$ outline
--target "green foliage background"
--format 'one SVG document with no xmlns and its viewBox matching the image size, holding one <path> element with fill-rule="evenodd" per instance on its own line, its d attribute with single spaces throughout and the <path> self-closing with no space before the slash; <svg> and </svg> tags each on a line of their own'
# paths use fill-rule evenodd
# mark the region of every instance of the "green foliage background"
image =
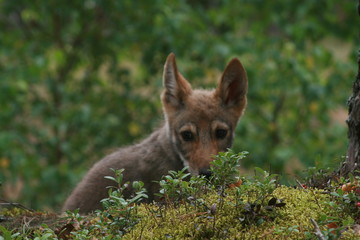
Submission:
<svg viewBox="0 0 360 240">
<path fill-rule="evenodd" d="M 310 1 L 220 0 L 200 1 L 180 0 L 168 1 L 162 0 L 140 1 L 125 0 L 113 1 L 87 0 L 82 1 L 0 0 L 0 166 L 1 198 L 19 202 L 34 208 L 57 208 L 92 163 L 119 146 L 129 144 L 145 136 L 160 124 L 162 119 L 159 95 L 162 88 L 161 79 L 163 64 L 169 52 L 175 52 L 179 68 L 194 87 L 214 87 L 226 63 L 233 57 L 239 57 L 248 72 L 249 84 L 248 108 L 238 127 L 234 149 L 250 151 L 250 155 L 243 166 L 258 166 L 286 175 L 285 171 L 315 165 L 325 166 L 336 165 L 345 153 L 347 144 L 346 127 L 343 121 L 335 120 L 344 112 L 355 74 L 356 42 L 358 35 L 356 1 L 340 1 L 330 0 Z"/>
</svg>

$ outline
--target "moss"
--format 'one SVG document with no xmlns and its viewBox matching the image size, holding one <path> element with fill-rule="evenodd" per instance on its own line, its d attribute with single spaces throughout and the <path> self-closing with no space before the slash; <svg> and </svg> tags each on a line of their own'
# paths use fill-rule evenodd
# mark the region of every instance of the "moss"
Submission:
<svg viewBox="0 0 360 240">
<path fill-rule="evenodd" d="M 124 239 L 202 239 L 210 238 L 215 239 L 224 239 L 224 238 L 237 239 L 306 239 L 306 232 L 311 233 L 313 229 L 310 219 L 317 219 L 324 214 L 330 214 L 331 209 L 328 208 L 329 195 L 325 194 L 320 190 L 312 189 L 306 191 L 282 186 L 275 189 L 272 196 L 282 200 L 286 203 L 285 207 L 268 212 L 264 210 L 264 217 L 259 219 L 263 221 L 261 221 L 246 225 L 241 221 L 243 214 L 243 207 L 246 201 L 241 204 L 236 204 L 235 190 L 229 190 L 224 200 L 223 208 L 212 212 L 186 204 L 183 204 L 178 207 L 162 207 L 151 205 L 143 205 L 139 207 L 140 222 L 128 233 L 124 237 Z M 203 197 L 208 206 L 216 205 L 220 206 L 217 193 L 213 192 Z M 354 236 L 350 231 L 343 235 L 344 239 L 354 239 Z"/>
<path fill-rule="evenodd" d="M 74 215 L 72 221 L 66 220 L 59 221 L 55 215 L 51 216 L 46 214 L 11 211 L 3 211 L 2 215 L 13 216 L 19 214 L 19 218 L 14 217 L 12 222 L 7 227 L 11 229 L 20 229 L 20 220 L 26 216 L 30 216 L 35 226 L 28 229 L 25 234 L 29 236 L 41 236 L 45 234 L 50 234 L 55 238 L 61 238 L 64 232 L 68 234 L 73 231 L 73 239 L 84 239 L 92 237 L 122 239 L 265 239 L 287 239 L 316 239 L 313 233 L 314 228 L 309 219 L 314 219 L 320 223 L 322 214 L 340 219 L 352 218 L 346 213 L 333 209 L 329 203 L 333 200 L 330 195 L 321 190 L 313 189 L 302 190 L 279 185 L 270 195 L 262 196 L 256 184 L 241 187 L 241 196 L 237 188 L 227 189 L 224 197 L 220 197 L 215 190 L 210 190 L 205 194 L 201 196 L 203 204 L 196 206 L 187 202 L 159 206 L 155 204 L 139 204 L 132 216 L 139 221 L 133 228 L 126 229 L 123 238 L 110 218 L 102 218 L 101 215 L 82 217 Z M 360 239 L 353 230 L 349 229 L 341 234 L 341 239 Z M 276 198 L 278 202 L 282 200 L 286 205 L 282 207 L 276 207 L 268 211 L 270 199 Z M 253 212 L 246 212 L 249 202 L 260 208 Z M 50 223 L 50 229 L 39 227 L 40 223 Z M 326 229 L 326 224 L 322 223 L 321 228 L 327 234 L 332 230 Z M 34 221 L 35 216 L 39 221 Z M 243 220 L 248 216 L 248 221 Z"/>
</svg>

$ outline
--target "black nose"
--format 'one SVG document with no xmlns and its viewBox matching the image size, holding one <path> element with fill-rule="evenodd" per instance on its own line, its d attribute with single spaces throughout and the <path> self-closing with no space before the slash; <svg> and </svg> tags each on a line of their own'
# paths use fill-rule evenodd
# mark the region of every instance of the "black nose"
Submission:
<svg viewBox="0 0 360 240">
<path fill-rule="evenodd" d="M 208 168 L 203 168 L 199 170 L 199 175 L 205 176 L 206 178 L 210 178 L 211 174 L 212 176 L 210 169 Z"/>
</svg>

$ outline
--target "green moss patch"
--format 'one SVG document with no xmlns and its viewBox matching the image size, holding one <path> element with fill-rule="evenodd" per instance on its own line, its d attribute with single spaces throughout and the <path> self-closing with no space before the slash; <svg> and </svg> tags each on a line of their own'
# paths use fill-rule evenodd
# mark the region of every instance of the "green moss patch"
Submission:
<svg viewBox="0 0 360 240">
<path fill-rule="evenodd" d="M 328 214 L 329 209 L 326 202 L 329 200 L 329 196 L 320 190 L 310 189 L 306 191 L 283 186 L 274 189 L 273 197 L 280 199 L 286 204 L 284 207 L 272 210 L 260 209 L 258 214 L 259 216 L 257 220 L 251 224 L 244 224 L 246 199 L 240 204 L 236 204 L 236 197 L 235 190 L 228 190 L 221 209 L 202 211 L 190 205 L 186 207 L 182 205 L 176 208 L 169 207 L 161 209 L 157 206 L 149 206 L 142 205 L 139 209 L 139 214 L 141 219 L 134 229 L 124 236 L 124 239 L 196 239 L 215 238 L 222 239 L 226 238 L 233 239 L 275 239 L 304 239 L 313 232 L 314 226 L 311 224 L 310 219 L 317 219 L 324 214 Z M 219 199 L 215 192 L 203 197 L 209 206 L 219 206 Z M 152 211 L 148 210 L 152 207 Z"/>
</svg>

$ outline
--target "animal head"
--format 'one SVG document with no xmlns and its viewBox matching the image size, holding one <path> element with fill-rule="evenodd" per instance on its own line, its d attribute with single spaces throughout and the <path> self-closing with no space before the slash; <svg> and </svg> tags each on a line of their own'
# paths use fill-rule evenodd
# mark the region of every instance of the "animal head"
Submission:
<svg viewBox="0 0 360 240">
<path fill-rule="evenodd" d="M 166 124 L 167 133 L 175 150 L 191 174 L 196 175 L 200 174 L 209 175 L 210 162 L 213 160 L 213 156 L 230 148 L 234 138 L 234 133 L 238 120 L 242 115 L 246 107 L 247 101 L 246 97 L 248 86 L 246 71 L 239 60 L 235 58 L 230 61 L 226 67 L 223 73 L 216 89 L 212 90 L 194 90 L 186 79 L 181 74 L 177 68 L 175 56 L 172 52 L 167 58 L 164 68 L 163 79 L 164 90 L 162 96 L 162 101 Z"/>
</svg>

